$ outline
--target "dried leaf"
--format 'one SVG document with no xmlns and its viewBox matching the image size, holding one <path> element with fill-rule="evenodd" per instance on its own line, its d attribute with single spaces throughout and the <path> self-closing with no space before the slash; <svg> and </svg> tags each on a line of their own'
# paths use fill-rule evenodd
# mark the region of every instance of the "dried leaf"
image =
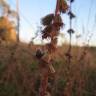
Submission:
<svg viewBox="0 0 96 96">
<path fill-rule="evenodd" d="M 36 52 L 36 57 L 39 59 L 41 59 L 44 54 L 45 53 L 41 50 L 39 48 Z"/>
<path fill-rule="evenodd" d="M 48 15 L 43 18 L 42 18 L 41 22 L 44 26 L 49 25 L 51 24 L 54 18 L 54 14 L 48 14 Z"/>
<path fill-rule="evenodd" d="M 55 35 L 56 37 L 59 33 L 59 31 L 58 31 L 56 27 L 55 29 L 56 25 L 54 28 L 55 28 L 54 30 L 51 28 L 55 25 L 50 25 L 46 27 L 45 27 L 43 31 L 42 32 L 42 37 L 43 39 L 50 38 L 54 38 Z"/>
<path fill-rule="evenodd" d="M 50 35 L 50 34 L 52 30 L 52 26 L 50 25 L 46 27 L 45 27 L 42 32 L 42 38 L 45 39 L 51 36 Z"/>
<path fill-rule="evenodd" d="M 63 27 L 64 24 L 63 23 L 62 19 L 60 15 L 56 15 L 58 16 L 55 16 L 54 24 L 55 26 L 61 28 L 59 27 Z"/>
</svg>

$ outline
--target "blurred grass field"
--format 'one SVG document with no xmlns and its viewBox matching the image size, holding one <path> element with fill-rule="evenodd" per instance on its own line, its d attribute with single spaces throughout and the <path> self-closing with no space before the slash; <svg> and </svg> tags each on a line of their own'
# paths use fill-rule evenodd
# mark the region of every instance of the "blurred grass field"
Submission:
<svg viewBox="0 0 96 96">
<path fill-rule="evenodd" d="M 55 76 L 50 76 L 49 81 L 48 90 L 51 92 L 52 96 L 96 96 L 96 53 L 96 48 L 94 47 L 88 47 L 86 51 L 86 55 L 81 59 L 79 58 L 81 58 L 85 47 L 81 47 L 73 46 L 72 49 L 72 59 L 69 70 L 68 68 L 67 57 L 66 59 L 65 53 L 67 52 L 68 46 L 66 45 L 61 46 L 63 47 L 59 47 L 54 60 L 53 65 L 55 68 L 56 72 Z M 20 45 L 13 44 L 9 44 L 1 43 L 0 46 L 0 96 L 38 96 L 39 87 L 40 83 L 40 77 L 38 65 L 38 61 L 35 57 L 35 54 L 36 48 L 41 47 L 38 45 L 39 46 L 35 45 L 28 46 L 30 45 L 23 43 L 18 44 Z"/>
</svg>

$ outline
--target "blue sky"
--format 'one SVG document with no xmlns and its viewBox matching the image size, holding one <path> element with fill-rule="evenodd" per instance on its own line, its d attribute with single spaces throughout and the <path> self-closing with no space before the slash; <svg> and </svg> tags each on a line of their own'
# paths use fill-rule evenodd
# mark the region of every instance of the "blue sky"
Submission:
<svg viewBox="0 0 96 96">
<path fill-rule="evenodd" d="M 19 0 L 20 14 L 20 36 L 22 41 L 26 41 L 28 42 L 33 36 L 34 38 L 34 35 L 37 29 L 36 29 L 40 24 L 40 19 L 44 16 L 55 11 L 56 0 Z M 96 23 L 95 25 L 96 21 L 96 0 L 75 0 L 75 3 L 74 1 L 72 8 L 73 6 L 73 11 L 76 15 L 76 17 L 73 21 L 73 27 L 76 32 L 73 36 L 72 42 L 75 43 L 76 43 L 77 39 L 76 38 L 76 34 L 81 34 L 82 37 L 79 40 L 78 38 L 79 43 L 82 43 L 88 40 L 85 39 L 88 39 L 91 34 L 93 34 L 91 41 L 90 39 L 90 44 L 92 45 L 96 45 L 95 40 L 96 42 L 96 27 L 95 29 Z M 69 37 L 66 31 L 67 30 L 69 26 L 68 21 L 69 23 L 68 18 L 68 16 L 66 15 L 62 15 L 62 17 L 65 23 L 65 26 L 63 30 L 61 30 L 65 35 L 64 41 L 66 37 L 66 40 L 68 40 L 68 36 Z M 16 7 L 16 0 L 6 0 L 10 5 L 12 9 L 15 9 Z M 37 41 L 41 41 L 38 39 L 34 40 Z"/>
</svg>

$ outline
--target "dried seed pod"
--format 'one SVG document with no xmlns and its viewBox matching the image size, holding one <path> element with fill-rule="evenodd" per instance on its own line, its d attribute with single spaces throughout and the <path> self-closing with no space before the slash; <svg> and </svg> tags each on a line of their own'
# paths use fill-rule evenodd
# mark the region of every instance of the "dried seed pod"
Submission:
<svg viewBox="0 0 96 96">
<path fill-rule="evenodd" d="M 70 19 L 72 19 L 76 17 L 70 10 L 68 13 L 68 14 L 70 17 Z"/>
<path fill-rule="evenodd" d="M 52 64 L 48 64 L 49 70 L 51 74 L 54 74 L 55 72 L 55 70 Z"/>
<path fill-rule="evenodd" d="M 74 1 L 75 0 L 71 0 L 72 4 Z"/>
<path fill-rule="evenodd" d="M 59 32 L 58 30 L 61 28 L 57 26 L 54 26 L 54 24 L 52 25 L 50 25 L 44 28 L 42 32 L 42 38 L 44 39 L 49 38 L 53 38 L 54 36 L 58 36 Z M 54 28 L 54 32 L 53 30 Z"/>
<path fill-rule="evenodd" d="M 42 30 L 42 38 L 45 39 L 48 37 L 50 37 L 50 34 L 52 30 L 52 25 L 50 25 L 46 27 Z"/>
<path fill-rule="evenodd" d="M 42 34 L 48 32 L 49 34 L 52 30 L 52 25 L 50 25 L 46 26 L 42 31 Z"/>
<path fill-rule="evenodd" d="M 69 1 L 72 3 L 75 1 L 73 0 L 66 0 Z"/>
<path fill-rule="evenodd" d="M 69 34 L 72 33 L 76 32 L 72 29 L 70 29 L 67 31 Z"/>
<path fill-rule="evenodd" d="M 44 52 L 40 49 L 39 48 L 36 52 L 36 57 L 39 59 L 41 59 L 44 54 Z"/>
<path fill-rule="evenodd" d="M 64 24 L 63 23 L 62 19 L 60 15 L 56 15 L 54 20 L 54 24 L 53 22 L 54 26 L 56 26 L 56 28 L 59 27 L 63 27 Z"/>
<path fill-rule="evenodd" d="M 68 11 L 68 6 L 66 1 L 64 0 L 60 0 L 60 4 L 59 2 L 60 6 L 59 4 L 60 9 L 59 7 L 60 12 L 65 13 L 66 13 L 67 9 Z"/>
<path fill-rule="evenodd" d="M 41 21 L 44 26 L 49 25 L 51 24 L 54 18 L 54 14 L 49 14 L 43 18 L 42 19 Z"/>
</svg>

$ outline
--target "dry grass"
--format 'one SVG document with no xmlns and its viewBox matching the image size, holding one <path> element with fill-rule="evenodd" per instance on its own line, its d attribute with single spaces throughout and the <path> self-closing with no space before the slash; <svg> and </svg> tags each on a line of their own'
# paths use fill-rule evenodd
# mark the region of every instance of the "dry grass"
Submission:
<svg viewBox="0 0 96 96">
<path fill-rule="evenodd" d="M 86 50 L 86 54 L 82 54 L 84 53 L 84 48 L 82 47 L 73 47 L 72 50 L 72 58 L 71 63 L 72 64 L 68 65 L 68 60 L 65 55 L 66 51 L 67 53 L 68 46 L 62 46 L 61 48 L 60 46 L 55 56 L 55 58 L 53 64 L 56 70 L 56 73 L 54 77 L 52 76 L 50 76 L 49 81 L 48 91 L 50 91 L 52 95 L 53 96 L 95 96 L 96 94 L 96 86 L 95 88 L 96 80 L 96 64 L 95 66 L 96 61 L 95 58 L 96 54 L 94 53 L 96 49 L 94 47 L 94 52 L 92 48 L 88 48 L 88 50 Z M 38 96 L 38 93 L 40 81 L 39 75 L 38 62 L 36 58 L 34 57 L 36 48 L 41 47 L 39 46 L 33 45 L 29 47 L 27 44 L 21 43 L 17 45 L 15 44 L 9 44 L 4 43 L 0 44 L 0 96 Z M 69 67 L 70 65 L 70 69 Z"/>
</svg>

